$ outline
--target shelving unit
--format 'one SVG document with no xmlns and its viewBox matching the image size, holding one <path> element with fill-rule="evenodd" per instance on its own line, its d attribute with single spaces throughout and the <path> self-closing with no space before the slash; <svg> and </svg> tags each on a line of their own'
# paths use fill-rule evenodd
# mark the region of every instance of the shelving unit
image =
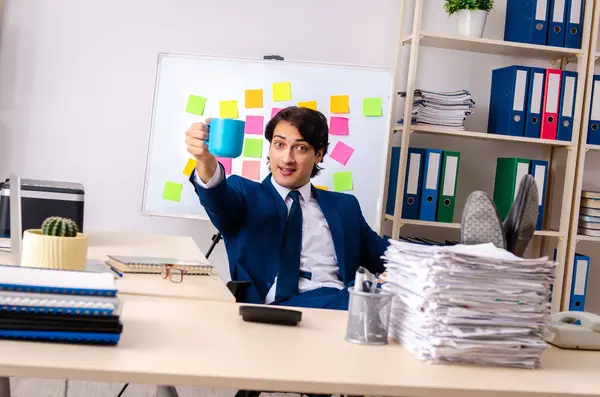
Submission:
<svg viewBox="0 0 600 397">
<path fill-rule="evenodd" d="M 549 163 L 547 209 L 553 199 L 551 182 L 552 160 L 559 150 L 566 151 L 565 187 L 562 191 L 562 200 L 558 230 L 542 230 L 535 233 L 534 251 L 544 251 L 549 237 L 557 240 L 557 261 L 558 265 L 552 305 L 552 312 L 560 311 L 562 298 L 564 269 L 567 256 L 574 187 L 579 144 L 579 134 L 582 118 L 582 111 L 575 111 L 573 123 L 573 140 L 569 142 L 489 134 L 485 132 L 457 131 L 448 129 L 427 127 L 405 123 L 393 127 L 393 133 L 401 133 L 400 160 L 396 189 L 394 216 L 387 215 L 385 205 L 382 210 L 382 231 L 387 223 L 391 223 L 391 237 L 397 239 L 403 226 L 408 225 L 454 229 L 460 229 L 460 223 L 440 223 L 401 219 L 408 151 L 412 134 L 433 134 L 471 139 L 492 140 L 517 144 L 537 145 L 543 149 Z M 410 120 L 415 89 L 428 87 L 415 87 L 420 47 L 429 47 L 486 54 L 510 56 L 523 58 L 521 64 L 527 65 L 529 59 L 542 60 L 551 63 L 546 67 L 565 69 L 569 63 L 574 63 L 579 76 L 574 109 L 581 109 L 584 101 L 585 87 L 582 76 L 586 76 L 589 62 L 594 63 L 597 54 L 595 50 L 590 53 L 590 34 L 592 27 L 592 14 L 598 21 L 598 15 L 594 13 L 594 0 L 587 0 L 584 12 L 584 21 L 582 49 L 574 49 L 535 45 L 483 38 L 456 37 L 423 31 L 422 26 L 423 11 L 425 0 L 414 0 L 414 6 L 411 32 L 399 39 L 399 46 L 410 46 L 406 79 L 406 94 L 404 106 L 400 114 L 394 120 L 402 118 L 406 121 Z M 406 1 L 402 1 L 400 16 L 400 33 L 404 32 L 403 26 Z M 391 144 L 388 156 L 388 166 L 391 160 Z M 494 157 L 502 157 L 504 153 L 494 153 Z M 387 186 L 384 195 L 384 203 L 387 202 Z M 389 180 L 389 165 L 385 180 Z M 549 224 L 549 219 L 544 219 L 544 225 Z M 397 55 L 401 54 L 398 48 Z"/>
<path fill-rule="evenodd" d="M 541 139 L 494 134 L 490 134 L 481 132 L 461 131 L 425 126 L 410 125 L 410 133 L 417 133 L 437 135 L 456 136 L 473 139 L 492 140 L 520 143 L 529 143 L 539 145 L 544 145 L 560 147 L 571 147 L 573 143 L 566 141 Z M 403 131 L 403 126 L 396 126 L 395 131 Z M 600 150 L 600 146 L 598 146 L 598 150 Z"/>
<path fill-rule="evenodd" d="M 600 0 L 594 0 L 595 5 L 593 13 L 593 25 L 589 35 L 590 39 L 588 44 L 590 53 L 596 56 L 589 56 L 586 74 L 585 89 L 585 97 L 583 109 L 583 118 L 580 131 L 580 142 L 578 146 L 578 157 L 576 171 L 574 177 L 574 190 L 571 211 L 571 219 L 568 242 L 567 259 L 564 274 L 564 284 L 562 290 L 562 303 L 561 310 L 568 310 L 570 302 L 570 294 L 572 282 L 572 277 L 575 255 L 579 242 L 600 242 L 600 237 L 597 237 L 578 234 L 579 209 L 581 201 L 581 193 L 583 189 L 583 179 L 585 171 L 586 157 L 588 151 L 596 151 L 600 150 L 600 145 L 593 145 L 587 144 L 587 136 L 591 104 L 593 77 L 595 73 L 595 68 L 600 56 L 600 51 L 597 50 L 598 42 L 598 34 L 600 27 Z"/>
</svg>

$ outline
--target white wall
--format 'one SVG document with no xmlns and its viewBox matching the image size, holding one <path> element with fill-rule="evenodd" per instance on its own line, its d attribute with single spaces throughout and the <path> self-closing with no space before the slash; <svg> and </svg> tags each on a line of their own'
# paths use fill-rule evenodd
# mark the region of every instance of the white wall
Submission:
<svg viewBox="0 0 600 397">
<path fill-rule="evenodd" d="M 301 2 L 274 0 L 5 0 L 0 49 L 0 178 L 5 178 L 11 169 L 26 177 L 79 182 L 84 184 L 86 192 L 85 228 L 148 231 L 162 233 L 192 235 L 202 249 L 207 250 L 214 229 L 209 222 L 141 216 L 140 212 L 147 140 L 150 120 L 157 52 L 175 52 L 259 57 L 265 54 L 279 54 L 289 59 L 392 66 L 399 3 L 395 0 L 378 0 L 378 7 L 368 7 L 360 0 L 305 0 Z M 229 278 L 224 248 L 222 242 L 211 257 L 224 278 Z M 184 131 L 173 131 L 174 139 L 184 140 Z"/>
<path fill-rule="evenodd" d="M 27 177 L 82 182 L 86 189 L 86 228 L 133 230 L 192 235 L 203 250 L 207 248 L 214 229 L 208 222 L 165 218 L 144 217 L 140 213 L 145 156 L 150 117 L 157 52 L 175 52 L 243 56 L 279 54 L 289 59 L 362 64 L 391 67 L 394 63 L 394 50 L 400 4 L 398 0 L 305 0 L 301 2 L 273 0 L 5 0 L 0 40 L 0 179 L 13 170 Z M 417 88 L 440 90 L 470 89 L 477 104 L 476 113 L 466 121 L 467 130 L 486 131 L 492 69 L 515 63 L 551 67 L 549 63 L 500 56 L 421 48 L 417 78 Z M 544 158 L 545 154 L 534 146 L 416 135 L 410 144 L 462 151 L 456 214 L 461 214 L 466 195 L 477 189 L 493 192 L 496 156 Z M 423 30 L 451 34 L 456 32 L 455 20 L 446 16 L 442 8 L 443 0 L 425 0 Z M 488 19 L 484 37 L 502 39 L 506 1 L 498 0 Z M 419 234 L 437 238 L 458 238 L 455 231 L 406 226 L 402 234 Z M 586 188 L 593 188 L 600 158 L 590 156 L 586 169 Z M 224 246 L 220 244 L 212 258 L 224 278 L 228 278 Z M 553 192 L 557 206 L 561 204 L 561 175 Z M 600 312 L 600 299 L 593 298 L 587 307 Z M 406 15 L 406 29 L 410 30 L 412 12 L 409 5 Z M 564 155 L 554 162 L 560 177 Z M 174 139 L 183 139 L 183 131 L 174 131 Z M 402 79 L 400 89 L 406 88 Z"/>
</svg>

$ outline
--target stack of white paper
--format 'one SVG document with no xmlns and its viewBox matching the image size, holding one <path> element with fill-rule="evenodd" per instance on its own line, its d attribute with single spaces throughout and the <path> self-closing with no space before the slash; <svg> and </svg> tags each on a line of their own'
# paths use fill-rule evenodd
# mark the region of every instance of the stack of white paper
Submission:
<svg viewBox="0 0 600 397">
<path fill-rule="evenodd" d="M 421 90 L 414 90 L 412 114 L 412 123 L 415 124 L 427 125 L 456 130 L 464 130 L 464 121 L 466 117 L 474 112 L 475 104 L 467 90 L 463 90 L 451 92 L 440 92 Z M 400 120 L 401 125 L 404 120 Z M 406 93 L 402 93 L 403 97 Z"/>
<path fill-rule="evenodd" d="M 390 240 L 390 245 L 383 257 L 386 268 L 386 282 L 382 287 L 394 294 L 391 311 L 390 335 L 420 359 L 436 363 L 457 363 L 535 368 L 540 367 L 540 356 L 548 346 L 541 336 L 542 327 L 549 322 L 550 307 L 549 298 L 549 287 L 554 279 L 555 263 L 544 258 L 536 259 L 522 259 L 491 244 L 443 246 L 428 246 Z"/>
</svg>

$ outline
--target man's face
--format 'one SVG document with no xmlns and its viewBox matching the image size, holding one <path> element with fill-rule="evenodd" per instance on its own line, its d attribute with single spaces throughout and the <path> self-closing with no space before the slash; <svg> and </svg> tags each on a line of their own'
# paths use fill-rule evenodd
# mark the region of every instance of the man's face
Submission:
<svg viewBox="0 0 600 397">
<path fill-rule="evenodd" d="M 313 147 L 304 140 L 298 129 L 286 121 L 280 121 L 275 128 L 269 151 L 271 173 L 279 185 L 292 189 L 298 188 L 309 182 L 311 173 L 314 165 L 318 164 L 322 158 L 322 151 L 316 153 Z"/>
</svg>

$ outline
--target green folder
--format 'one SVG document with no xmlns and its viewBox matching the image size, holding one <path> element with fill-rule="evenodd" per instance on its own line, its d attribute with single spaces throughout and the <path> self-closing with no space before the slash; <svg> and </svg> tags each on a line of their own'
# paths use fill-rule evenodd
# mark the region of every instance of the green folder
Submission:
<svg viewBox="0 0 600 397">
<path fill-rule="evenodd" d="M 493 199 L 500 217 L 503 222 L 506 219 L 516 196 L 521 178 L 529 173 L 530 160 L 521 158 L 498 158 L 497 163 Z"/>
<path fill-rule="evenodd" d="M 460 158 L 460 152 L 443 151 L 443 156 L 440 183 L 436 216 L 436 221 L 440 222 L 453 223 L 454 213 L 456 192 L 458 180 L 458 174 Z"/>
</svg>

